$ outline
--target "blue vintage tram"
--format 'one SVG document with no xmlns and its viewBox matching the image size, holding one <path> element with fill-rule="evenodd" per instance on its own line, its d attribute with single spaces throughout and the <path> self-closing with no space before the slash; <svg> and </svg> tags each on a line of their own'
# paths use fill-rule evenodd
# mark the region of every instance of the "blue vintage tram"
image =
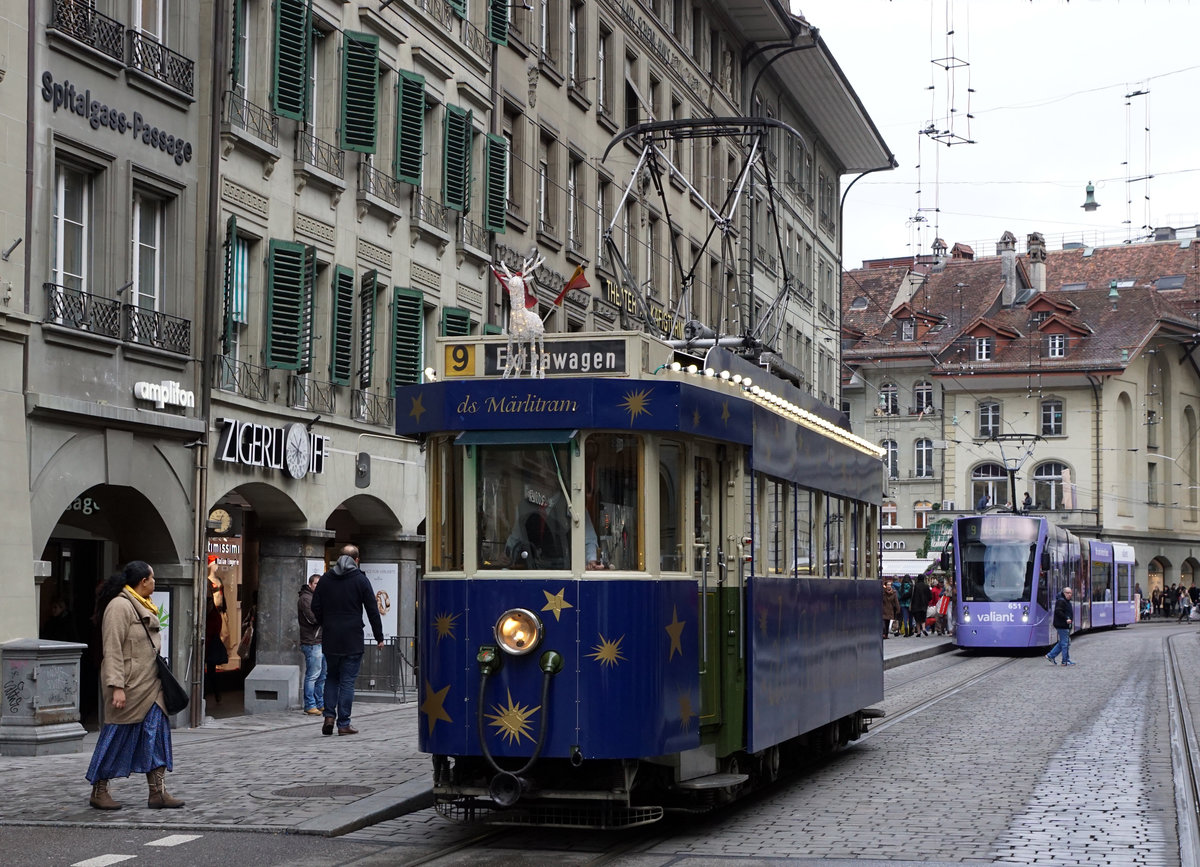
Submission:
<svg viewBox="0 0 1200 867">
<path fill-rule="evenodd" d="M 859 553 L 878 551 L 880 452 L 798 388 L 716 342 L 697 355 L 639 332 L 561 335 L 546 342 L 546 378 L 503 378 L 505 342 L 495 337 L 439 340 L 440 371 L 427 371 L 426 383 L 396 389 L 397 433 L 422 438 L 427 465 L 426 567 L 419 583 L 420 748 L 433 756 L 435 796 L 442 813 L 464 820 L 614 828 L 656 821 L 669 809 L 708 808 L 773 778 L 803 750 L 834 748 L 860 736 L 883 693 L 881 595 L 875 558 Z"/>
</svg>

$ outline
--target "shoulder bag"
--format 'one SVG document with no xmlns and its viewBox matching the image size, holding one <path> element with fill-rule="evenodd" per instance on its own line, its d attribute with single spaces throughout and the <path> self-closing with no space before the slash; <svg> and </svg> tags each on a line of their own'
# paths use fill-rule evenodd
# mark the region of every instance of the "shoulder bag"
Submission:
<svg viewBox="0 0 1200 867">
<path fill-rule="evenodd" d="M 152 638 L 145 622 L 139 614 L 138 619 L 146 632 L 148 640 L 154 650 L 158 676 L 161 682 L 164 702 L 168 714 L 176 714 L 186 709 L 189 703 L 188 693 L 175 677 L 172 670 L 167 662 L 154 647 Z"/>
</svg>

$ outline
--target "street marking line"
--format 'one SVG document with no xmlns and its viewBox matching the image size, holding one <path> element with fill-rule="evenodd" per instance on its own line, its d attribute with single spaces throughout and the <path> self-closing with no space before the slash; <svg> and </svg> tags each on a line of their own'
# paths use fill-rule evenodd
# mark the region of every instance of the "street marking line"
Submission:
<svg viewBox="0 0 1200 867">
<path fill-rule="evenodd" d="M 108 867 L 111 865 L 134 859 L 136 859 L 137 855 L 128 855 L 106 854 L 74 863 L 71 867 Z"/>
<path fill-rule="evenodd" d="M 160 839 L 148 842 L 144 845 L 150 846 L 173 847 L 198 839 L 203 835 L 197 834 L 174 834 Z"/>
</svg>

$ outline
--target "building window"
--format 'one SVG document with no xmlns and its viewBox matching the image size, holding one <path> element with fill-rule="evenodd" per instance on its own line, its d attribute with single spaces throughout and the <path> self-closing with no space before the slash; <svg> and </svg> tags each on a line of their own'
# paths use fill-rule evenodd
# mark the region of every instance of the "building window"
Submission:
<svg viewBox="0 0 1200 867">
<path fill-rule="evenodd" d="M 570 154 L 567 177 L 567 243 L 569 251 L 582 252 L 582 212 L 583 208 L 582 199 L 581 177 L 582 159 L 574 154 Z"/>
<path fill-rule="evenodd" d="M 1065 508 L 1064 499 L 1064 475 L 1068 469 L 1060 462 L 1046 462 L 1035 467 L 1033 475 L 1034 487 L 1034 508 L 1040 511 L 1051 510 L 1060 510 Z"/>
<path fill-rule="evenodd" d="M 642 114 L 644 110 L 642 97 L 638 85 L 639 69 L 637 56 L 627 55 L 625 59 L 625 96 L 624 107 L 626 128 L 636 126 L 643 119 Z"/>
<path fill-rule="evenodd" d="M 472 112 L 453 105 L 447 105 L 444 115 L 443 154 L 443 204 L 448 209 L 464 212 L 468 210 L 471 196 L 471 169 L 473 142 Z"/>
<path fill-rule="evenodd" d="M 612 33 L 602 26 L 598 41 L 597 94 L 597 110 L 599 114 L 612 118 L 613 108 L 611 104 L 612 80 L 612 67 L 611 55 Z"/>
<path fill-rule="evenodd" d="M 885 528 L 893 528 L 898 527 L 898 514 L 897 503 L 890 501 L 884 501 L 881 508 L 881 526 Z"/>
<path fill-rule="evenodd" d="M 1046 436 L 1063 436 L 1063 401 L 1056 399 L 1051 400 L 1043 400 L 1041 404 L 1041 435 Z"/>
<path fill-rule="evenodd" d="M 1010 502 L 1010 498 L 1008 494 L 1008 477 L 1004 467 L 998 464 L 988 463 L 978 466 L 973 470 L 971 478 L 971 494 L 976 510 L 981 511 L 986 508 Z"/>
<path fill-rule="evenodd" d="M 363 277 L 360 289 L 359 319 L 358 388 L 363 391 L 368 391 L 373 383 L 375 352 L 376 314 L 380 285 L 377 271 L 371 269 Z"/>
<path fill-rule="evenodd" d="M 892 440 L 884 440 L 881 445 L 885 452 L 884 459 L 888 479 L 897 479 L 899 476 L 898 459 L 898 447 L 896 441 Z"/>
<path fill-rule="evenodd" d="M 983 402 L 977 405 L 978 419 L 978 436 L 982 438 L 990 438 L 1000 433 L 1001 418 L 1000 413 L 1000 404 L 996 402 Z"/>
<path fill-rule="evenodd" d="M 932 440 L 927 438 L 916 439 L 914 444 L 915 476 L 919 478 L 933 478 L 934 474 L 933 463 L 934 450 Z"/>
<path fill-rule="evenodd" d="M 222 379 L 219 387 L 223 389 L 234 388 L 233 363 L 239 360 L 243 332 L 247 323 L 247 305 L 249 290 L 249 271 L 251 259 L 249 239 L 238 235 L 236 217 L 230 216 L 227 222 L 225 249 L 225 274 L 223 298 L 222 344 L 221 351 L 228 363 L 221 365 Z"/>
<path fill-rule="evenodd" d="M 522 109 L 512 104 L 505 104 L 502 134 L 507 141 L 508 185 L 508 212 L 518 217 L 523 217 L 525 213 L 522 206 L 526 188 L 526 162 L 528 158 L 526 154 L 526 129 Z"/>
<path fill-rule="evenodd" d="M 580 2 L 571 2 L 568 17 L 568 49 L 569 53 L 568 64 L 569 86 L 575 88 L 579 87 L 586 77 L 586 64 L 584 48 L 586 41 L 584 29 L 586 18 Z"/>
<path fill-rule="evenodd" d="M 379 36 L 348 31 L 343 35 L 340 132 L 340 145 L 342 149 L 369 154 L 375 153 L 377 125 L 379 85 Z"/>
<path fill-rule="evenodd" d="M 925 530 L 929 528 L 932 505 L 929 501 L 919 501 L 914 504 L 914 528 L 920 530 Z"/>
<path fill-rule="evenodd" d="M 92 177 L 86 171 L 59 163 L 56 170 L 56 183 L 54 213 L 55 254 L 51 282 L 66 288 L 82 292 L 89 292 L 91 244 L 90 214 L 92 191 Z"/>
<path fill-rule="evenodd" d="M 156 311 L 160 309 L 163 280 L 163 256 L 164 202 L 136 191 L 133 202 L 133 281 L 131 298 L 135 307 L 145 310 Z"/>
<path fill-rule="evenodd" d="M 400 70 L 397 79 L 396 146 L 394 169 L 395 179 L 420 187 L 422 180 L 423 146 L 424 142 L 425 92 L 425 80 L 423 76 Z"/>
<path fill-rule="evenodd" d="M 251 0 L 236 0 L 233 16 L 234 24 L 231 77 L 232 89 L 237 96 L 243 99 L 249 98 L 249 67 L 254 58 L 251 53 L 251 47 L 254 43 L 250 29 L 253 18 L 250 10 Z"/>
<path fill-rule="evenodd" d="M 488 232 L 505 233 L 508 194 L 508 140 L 501 136 L 488 134 L 485 146 L 485 161 L 484 226 Z"/>
<path fill-rule="evenodd" d="M 994 339 L 991 337 L 979 337 L 974 340 L 975 346 L 975 360 L 982 362 L 990 361 L 992 359 L 994 347 Z"/>
<path fill-rule="evenodd" d="M 916 382 L 913 389 L 914 401 L 914 410 L 918 414 L 934 411 L 933 399 L 933 388 L 932 384 L 926 381 Z"/>
<path fill-rule="evenodd" d="M 914 320 L 910 319 L 901 320 L 900 327 L 901 335 L 901 340 L 909 342 L 915 340 L 915 325 Z"/>
<path fill-rule="evenodd" d="M 278 115 L 299 121 L 305 120 L 311 56 L 312 20 L 309 4 L 303 0 L 277 0 L 276 7 L 274 54 L 273 108 Z"/>
<path fill-rule="evenodd" d="M 1067 341 L 1066 334 L 1049 334 L 1047 340 L 1049 358 L 1064 358 L 1066 353 Z"/>
<path fill-rule="evenodd" d="M 879 407 L 882 415 L 894 415 L 898 414 L 898 388 L 893 382 L 882 385 L 879 391 Z"/>
</svg>

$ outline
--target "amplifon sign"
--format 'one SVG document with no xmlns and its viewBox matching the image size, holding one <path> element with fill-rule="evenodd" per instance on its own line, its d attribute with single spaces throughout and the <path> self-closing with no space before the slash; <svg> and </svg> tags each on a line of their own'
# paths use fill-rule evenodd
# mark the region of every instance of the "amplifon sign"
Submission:
<svg viewBox="0 0 1200 867">
<path fill-rule="evenodd" d="M 189 409 L 195 409 L 195 396 L 194 392 L 183 389 L 178 381 L 163 381 L 159 383 L 141 381 L 134 384 L 133 391 L 135 399 L 153 402 L 158 409 L 162 409 L 169 405 Z"/>
</svg>

